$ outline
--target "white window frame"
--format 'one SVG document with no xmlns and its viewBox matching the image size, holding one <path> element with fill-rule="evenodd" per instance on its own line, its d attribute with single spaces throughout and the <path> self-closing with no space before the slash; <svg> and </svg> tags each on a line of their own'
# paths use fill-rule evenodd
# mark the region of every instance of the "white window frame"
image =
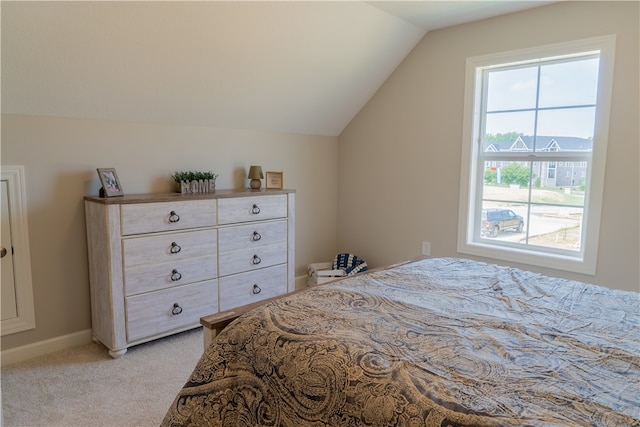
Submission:
<svg viewBox="0 0 640 427">
<path fill-rule="evenodd" d="M 616 39 L 615 35 L 605 36 L 488 55 L 468 58 L 466 64 L 463 134 L 461 162 L 460 201 L 457 249 L 460 253 L 592 275 L 596 273 L 607 147 Z M 598 88 L 593 147 L 590 170 L 586 177 L 589 193 L 585 197 L 581 250 L 574 255 L 541 248 L 516 245 L 501 245 L 480 237 L 480 210 L 477 201 L 481 191 L 482 182 L 478 164 L 480 146 L 479 123 L 481 115 L 482 70 L 493 66 L 531 62 L 537 60 L 599 51 L 600 58 Z"/>
</svg>

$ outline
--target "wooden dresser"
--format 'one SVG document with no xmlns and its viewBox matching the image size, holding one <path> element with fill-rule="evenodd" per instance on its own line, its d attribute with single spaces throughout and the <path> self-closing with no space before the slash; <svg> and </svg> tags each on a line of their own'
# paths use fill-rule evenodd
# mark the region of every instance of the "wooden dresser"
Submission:
<svg viewBox="0 0 640 427">
<path fill-rule="evenodd" d="M 102 342 L 114 359 L 124 354 L 128 347 L 199 326 L 201 317 L 253 303 L 293 291 L 295 287 L 294 266 L 294 228 L 295 194 L 293 190 L 217 190 L 213 193 L 187 194 L 176 193 L 131 195 L 110 198 L 84 197 L 89 263 L 93 339 Z"/>
</svg>

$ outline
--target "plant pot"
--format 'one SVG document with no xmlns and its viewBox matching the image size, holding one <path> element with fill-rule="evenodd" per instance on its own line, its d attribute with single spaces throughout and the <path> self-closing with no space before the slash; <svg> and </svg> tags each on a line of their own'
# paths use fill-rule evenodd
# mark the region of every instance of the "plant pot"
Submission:
<svg viewBox="0 0 640 427">
<path fill-rule="evenodd" d="M 207 180 L 197 180 L 176 182 L 176 192 L 183 193 L 207 193 L 215 191 L 215 179 L 211 179 Z"/>
</svg>

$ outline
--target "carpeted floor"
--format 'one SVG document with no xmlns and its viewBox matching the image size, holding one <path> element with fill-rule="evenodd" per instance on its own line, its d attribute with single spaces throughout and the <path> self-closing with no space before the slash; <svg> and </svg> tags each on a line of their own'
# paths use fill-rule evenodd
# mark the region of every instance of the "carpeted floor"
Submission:
<svg viewBox="0 0 640 427">
<path fill-rule="evenodd" d="M 203 351 L 202 329 L 193 330 L 130 348 L 124 356 L 115 360 L 109 357 L 106 348 L 99 344 L 92 343 L 39 357 L 2 368 L 1 376 L 2 422 L 3 427 L 24 426 L 34 427 L 45 426 L 83 427 L 88 426 L 122 427 L 131 426 L 158 426 L 176 395 L 187 380 Z"/>
</svg>

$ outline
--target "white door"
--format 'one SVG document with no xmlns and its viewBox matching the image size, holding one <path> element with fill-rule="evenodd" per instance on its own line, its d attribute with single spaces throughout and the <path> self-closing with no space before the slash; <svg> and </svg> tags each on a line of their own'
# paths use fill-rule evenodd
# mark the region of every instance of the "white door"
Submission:
<svg viewBox="0 0 640 427">
<path fill-rule="evenodd" d="M 3 165 L 0 169 L 0 194 L 1 203 L 0 220 L 1 224 L 0 233 L 0 255 L 4 254 L 0 260 L 1 296 L 0 294 L 1 310 L 0 335 L 4 336 L 36 328 L 30 260 L 29 241 L 28 235 L 25 182 L 25 170 L 23 166 L 9 166 Z"/>
<path fill-rule="evenodd" d="M 1 220 L 0 249 L 1 265 L 0 263 L 1 281 L 1 320 L 6 320 L 18 317 L 17 309 L 16 292 L 14 276 L 14 272 L 11 229 L 11 220 L 9 212 L 9 206 L 7 180 L 2 180 L 0 185 L 1 201 L 1 209 L 0 216 Z"/>
</svg>

